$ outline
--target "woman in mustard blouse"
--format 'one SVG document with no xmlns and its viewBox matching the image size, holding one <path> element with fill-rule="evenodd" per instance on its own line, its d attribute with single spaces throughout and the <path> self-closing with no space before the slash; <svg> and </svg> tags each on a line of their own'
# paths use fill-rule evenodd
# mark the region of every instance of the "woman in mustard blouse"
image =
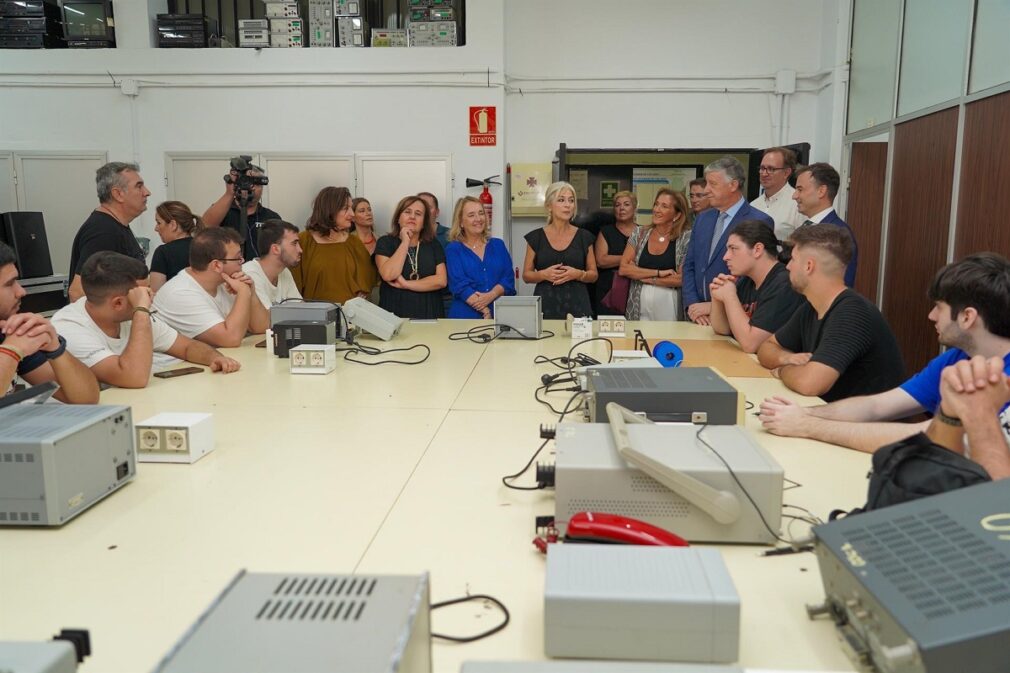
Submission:
<svg viewBox="0 0 1010 673">
<path fill-rule="evenodd" d="M 344 187 L 324 187 L 313 201 L 313 209 L 305 230 L 299 236 L 303 253 L 300 264 L 291 270 L 297 287 L 305 299 L 320 300 L 342 303 L 354 297 L 367 297 L 377 280 L 376 268 L 365 246 L 359 238 L 350 234 L 353 219 L 352 200 L 349 190 Z"/>
</svg>

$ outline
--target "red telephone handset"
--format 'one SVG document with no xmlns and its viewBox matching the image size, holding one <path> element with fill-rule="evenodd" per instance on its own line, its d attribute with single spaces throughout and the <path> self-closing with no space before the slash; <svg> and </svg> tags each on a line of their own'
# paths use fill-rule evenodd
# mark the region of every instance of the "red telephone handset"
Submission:
<svg viewBox="0 0 1010 673">
<path fill-rule="evenodd" d="M 569 518 L 564 541 L 576 542 L 615 543 L 654 546 L 690 546 L 686 540 L 668 531 L 639 520 L 605 513 L 579 512 Z"/>
</svg>

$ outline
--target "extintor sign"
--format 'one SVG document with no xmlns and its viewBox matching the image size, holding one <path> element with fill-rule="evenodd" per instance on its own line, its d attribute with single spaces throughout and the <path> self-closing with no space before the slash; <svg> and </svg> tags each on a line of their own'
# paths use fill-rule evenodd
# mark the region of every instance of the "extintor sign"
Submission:
<svg viewBox="0 0 1010 673">
<path fill-rule="evenodd" d="M 474 146 L 496 146 L 496 108 L 492 106 L 469 106 L 469 145 Z"/>
</svg>

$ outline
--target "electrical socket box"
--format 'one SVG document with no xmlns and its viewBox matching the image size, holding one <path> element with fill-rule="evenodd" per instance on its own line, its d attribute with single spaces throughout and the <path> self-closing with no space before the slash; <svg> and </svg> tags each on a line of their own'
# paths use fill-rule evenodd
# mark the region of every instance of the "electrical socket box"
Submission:
<svg viewBox="0 0 1010 673">
<path fill-rule="evenodd" d="M 335 344 L 306 344 L 289 349 L 289 365 L 291 374 L 327 374 L 333 372 L 336 366 L 336 355 Z"/>
<path fill-rule="evenodd" d="M 269 18 L 270 32 L 272 36 L 280 34 L 295 34 L 300 35 L 303 33 L 304 25 L 301 19 L 297 18 Z"/>
<path fill-rule="evenodd" d="M 403 29 L 375 29 L 371 31 L 370 41 L 371 47 L 408 47 L 407 31 Z"/>
<path fill-rule="evenodd" d="M 299 18 L 299 13 L 298 4 L 293 2 L 265 2 L 266 16 L 269 18 Z"/>
<path fill-rule="evenodd" d="M 369 29 L 368 23 L 361 17 L 354 16 L 352 17 L 339 17 L 336 19 L 337 33 L 337 39 L 339 47 L 364 47 L 368 45 Z"/>
<path fill-rule="evenodd" d="M 334 11 L 335 16 L 361 16 L 361 4 L 360 0 L 333 0 Z"/>
<path fill-rule="evenodd" d="M 622 337 L 626 336 L 626 319 L 624 316 L 610 315 L 601 315 L 597 317 L 598 325 L 598 335 L 602 337 Z"/>
<path fill-rule="evenodd" d="M 206 413 L 165 412 L 154 416 L 136 424 L 136 436 L 137 456 L 138 462 L 182 463 L 192 464 L 214 449 L 213 415 Z"/>
</svg>

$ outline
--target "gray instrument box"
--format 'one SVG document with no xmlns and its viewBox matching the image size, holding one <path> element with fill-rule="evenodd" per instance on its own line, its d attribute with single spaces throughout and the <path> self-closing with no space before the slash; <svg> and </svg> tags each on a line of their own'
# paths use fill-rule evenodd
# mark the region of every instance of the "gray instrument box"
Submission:
<svg viewBox="0 0 1010 673">
<path fill-rule="evenodd" d="M 892 673 L 1006 673 L 1010 661 L 1010 479 L 959 489 L 951 492 L 848 517 L 814 528 L 816 553 L 826 596 L 826 605 L 807 608 L 812 616 L 827 612 L 835 619 L 842 645 L 859 670 Z"/>
<path fill-rule="evenodd" d="M 464 662 L 459 673 L 745 673 L 744 669 L 734 666 L 707 664 L 686 664 L 632 661 L 602 661 L 581 660 L 577 661 L 480 661 Z"/>
<path fill-rule="evenodd" d="M 452 47 L 457 45 L 457 24 L 453 21 L 420 21 L 409 23 L 407 30 L 409 47 Z"/>
<path fill-rule="evenodd" d="M 740 624 L 740 598 L 718 550 L 700 548 L 578 544 L 556 544 L 548 551 L 544 597 L 545 655 L 565 657 L 717 663 L 731 663 L 738 659 Z"/>
<path fill-rule="evenodd" d="M 337 34 L 337 39 L 339 47 L 366 47 L 369 43 L 369 24 L 361 17 L 353 16 L 343 17 L 336 18 Z"/>
<path fill-rule="evenodd" d="M 132 480 L 136 473 L 134 434 L 130 407 L 118 405 L 11 404 L 0 411 L 0 525 L 37 526 L 60 526 Z"/>
<path fill-rule="evenodd" d="M 77 655 L 74 646 L 70 642 L 58 640 L 47 642 L 0 642 L 0 670 L 4 673 L 75 673 L 78 669 Z"/>
<path fill-rule="evenodd" d="M 719 458 L 696 438 L 698 427 L 682 425 L 630 425 L 627 429 L 629 438 L 638 449 L 649 454 L 656 462 L 667 465 L 716 489 L 733 493 L 740 502 L 740 517 L 732 523 L 719 523 L 704 511 L 624 460 L 615 447 L 610 426 L 606 424 L 563 423 L 558 425 L 556 435 L 555 490 L 556 526 L 564 534 L 565 524 L 578 511 L 603 512 L 639 519 L 669 531 L 691 542 L 771 544 L 774 538 L 761 521 L 760 517 Z M 780 465 L 758 444 L 747 430 L 739 426 L 710 426 L 702 431 L 702 436 L 726 460 L 773 530 L 780 527 L 784 471 Z"/>
<path fill-rule="evenodd" d="M 298 301 L 288 301 L 270 306 L 270 316 L 271 328 L 281 321 L 307 321 L 327 323 L 339 323 L 340 309 L 336 304 L 328 302 Z M 337 331 L 343 336 L 342 329 Z"/>
<path fill-rule="evenodd" d="M 500 296 L 494 303 L 495 325 L 501 332 L 500 338 L 509 339 L 519 339 L 524 338 L 533 339 L 540 337 L 542 330 L 542 311 L 541 296 Z"/>
<path fill-rule="evenodd" d="M 305 575 L 240 572 L 154 669 L 154 673 L 274 673 L 285 671 L 304 673 L 430 673 L 431 664 L 428 575 L 412 576 Z"/>
<path fill-rule="evenodd" d="M 588 372 L 586 383 L 589 417 L 592 422 L 608 422 L 605 408 L 608 402 L 614 402 L 635 412 L 644 413 L 646 417 L 657 422 L 691 422 L 714 425 L 744 425 L 745 396 L 711 368 L 680 367 L 676 368 L 602 368 Z"/>
</svg>

